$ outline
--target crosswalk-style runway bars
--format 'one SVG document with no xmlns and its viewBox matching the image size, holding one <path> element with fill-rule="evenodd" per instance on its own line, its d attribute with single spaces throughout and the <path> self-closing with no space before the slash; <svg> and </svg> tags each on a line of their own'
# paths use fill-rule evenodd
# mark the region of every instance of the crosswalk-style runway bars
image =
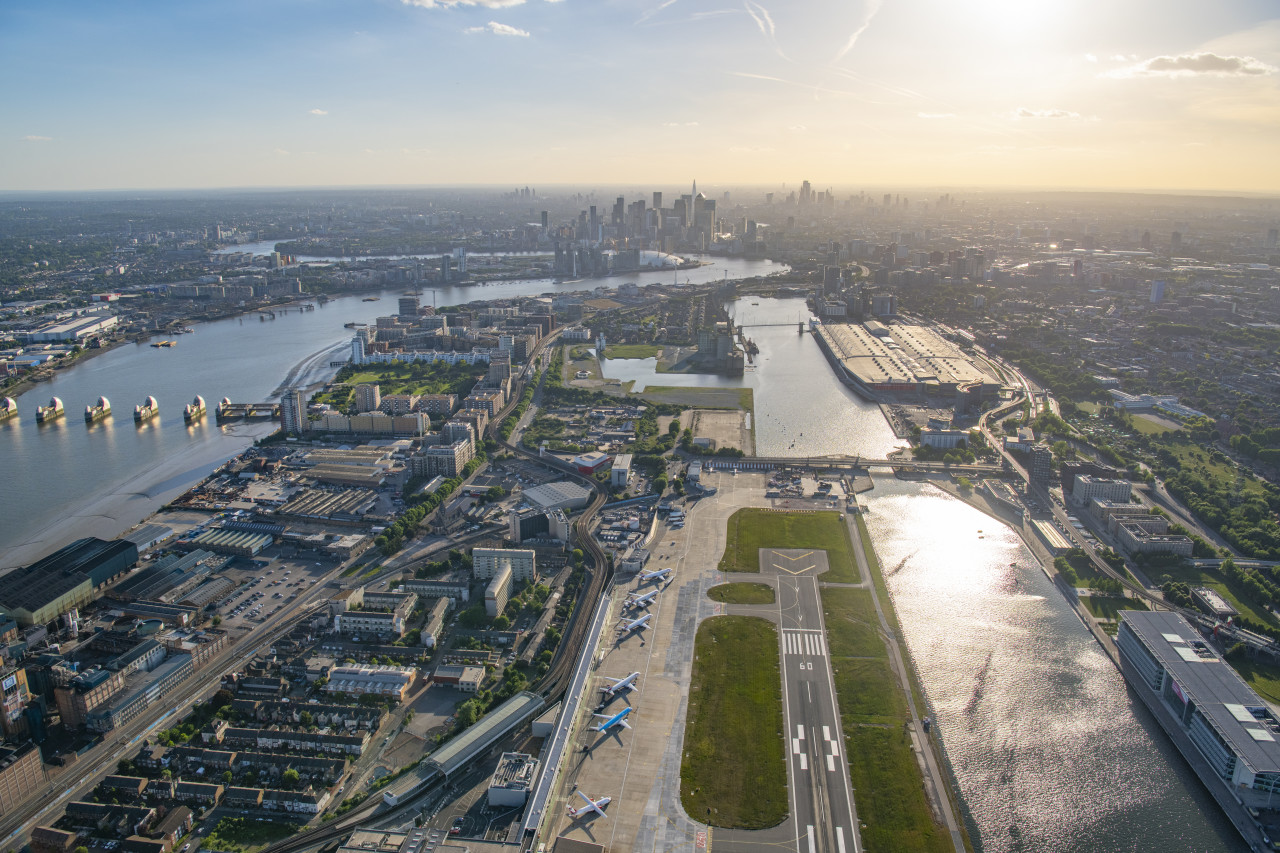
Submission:
<svg viewBox="0 0 1280 853">
<path fill-rule="evenodd" d="M 825 638 L 822 631 L 812 630 L 783 630 L 784 654 L 817 657 L 822 657 L 826 656 Z"/>
</svg>

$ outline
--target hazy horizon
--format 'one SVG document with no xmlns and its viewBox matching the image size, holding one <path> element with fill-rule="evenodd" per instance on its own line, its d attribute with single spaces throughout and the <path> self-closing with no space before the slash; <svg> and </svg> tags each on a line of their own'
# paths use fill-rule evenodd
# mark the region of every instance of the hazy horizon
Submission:
<svg viewBox="0 0 1280 853">
<path fill-rule="evenodd" d="M 693 179 L 710 186 L 796 186 L 807 178 L 816 189 L 902 188 L 1236 194 L 1280 194 L 1280 12 L 1265 0 L 1230 0 L 1220 3 L 1082 0 L 1069 11 L 1018 0 L 801 2 L 668 0 L 387 0 L 197 4 L 72 2 L 54 5 L 20 1 L 0 7 L 0 61 L 7 83 L 0 95 L 7 130 L 0 139 L 0 189 L 13 192 L 352 189 L 457 186 L 683 186 Z M 682 180 L 649 180 L 646 175 L 677 173 Z"/>
</svg>

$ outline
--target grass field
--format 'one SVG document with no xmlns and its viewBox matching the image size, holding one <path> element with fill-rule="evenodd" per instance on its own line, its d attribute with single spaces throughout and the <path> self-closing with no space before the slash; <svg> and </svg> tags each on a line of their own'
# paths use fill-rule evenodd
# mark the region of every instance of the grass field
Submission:
<svg viewBox="0 0 1280 853">
<path fill-rule="evenodd" d="M 610 344 L 606 346 L 605 355 L 606 359 L 636 359 L 657 358 L 662 348 L 657 345 L 633 344 L 629 345 L 621 344 Z"/>
<path fill-rule="evenodd" d="M 1165 566 L 1148 568 L 1146 572 L 1153 582 L 1160 585 L 1166 578 L 1193 586 L 1205 586 L 1216 591 L 1244 616 L 1270 626 L 1280 628 L 1280 622 L 1266 609 L 1254 606 L 1249 598 L 1234 584 L 1229 582 L 1221 572 L 1215 569 L 1184 565 L 1182 566 Z"/>
<path fill-rule="evenodd" d="M 756 605 L 771 604 L 777 601 L 772 587 L 766 584 L 756 583 L 728 583 L 712 587 L 708 592 L 708 596 L 716 601 L 729 604 Z"/>
<path fill-rule="evenodd" d="M 738 409 L 753 411 L 753 390 L 737 388 L 704 388 L 648 385 L 638 396 L 653 402 L 711 409 Z"/>
<path fill-rule="evenodd" d="M 296 834 L 302 827 L 298 824 L 282 820 L 266 822 L 262 822 L 239 818 L 224 817 L 220 820 L 204 841 L 202 847 L 234 853 L 252 853 L 278 841 Z"/>
<path fill-rule="evenodd" d="M 1120 611 L 1125 610 L 1149 610 L 1148 606 L 1142 600 L 1129 598 L 1090 596 L 1082 596 L 1080 600 L 1096 618 L 1114 620 L 1118 620 Z"/>
<path fill-rule="evenodd" d="M 681 797 L 686 813 L 695 820 L 719 827 L 755 829 L 778 825 L 788 814 L 786 765 L 783 741 L 783 718 L 777 630 L 773 623 L 755 617 L 723 616 L 705 620 L 698 628 L 689 698 L 681 776 Z"/>
<path fill-rule="evenodd" d="M 826 550 L 830 570 L 821 576 L 826 582 L 857 583 L 861 579 L 853 556 L 852 545 L 843 515 L 837 512 L 790 512 L 756 508 L 745 508 L 737 511 L 729 518 L 726 550 L 718 568 L 723 572 L 759 572 L 759 549 L 765 548 Z"/>
<path fill-rule="evenodd" d="M 1259 695 L 1273 703 L 1280 703 L 1280 667 L 1249 659 L 1244 659 L 1229 662 L 1238 673 Z"/>
<path fill-rule="evenodd" d="M 1161 423 L 1154 419 L 1141 415 L 1133 415 L 1132 422 L 1134 428 L 1138 433 L 1146 435 L 1157 435 L 1169 432 L 1176 432 L 1182 430 L 1179 426 L 1166 423 Z"/>
<path fill-rule="evenodd" d="M 871 853 L 943 853 L 954 849 L 948 832 L 934 821 L 908 731 L 903 726 L 910 719 L 905 694 L 889 663 L 888 652 L 878 630 L 879 622 L 869 590 L 828 588 L 821 591 L 832 665 L 850 769 L 865 850 Z M 896 631 L 898 623 L 862 518 L 857 516 L 860 538 L 888 624 Z M 924 701 L 913 679 L 911 687 L 917 704 Z"/>
</svg>

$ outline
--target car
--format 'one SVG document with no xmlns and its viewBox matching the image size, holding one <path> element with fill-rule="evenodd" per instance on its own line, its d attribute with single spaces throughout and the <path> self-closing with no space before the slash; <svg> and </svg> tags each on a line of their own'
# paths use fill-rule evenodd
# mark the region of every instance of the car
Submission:
<svg viewBox="0 0 1280 853">
<path fill-rule="evenodd" d="M 186 843 L 181 849 L 181 853 L 186 853 L 190 849 L 191 845 L 190 843 Z"/>
</svg>

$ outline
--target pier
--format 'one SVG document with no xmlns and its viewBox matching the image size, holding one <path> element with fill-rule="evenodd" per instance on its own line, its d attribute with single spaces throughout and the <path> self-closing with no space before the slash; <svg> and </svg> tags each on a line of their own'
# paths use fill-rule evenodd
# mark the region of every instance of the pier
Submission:
<svg viewBox="0 0 1280 853">
<path fill-rule="evenodd" d="M 277 419 L 280 415 L 280 403 L 265 402 L 255 403 L 235 403 L 225 398 L 217 406 L 215 414 L 218 421 L 222 421 L 238 419 L 248 420 L 255 419 Z"/>
</svg>

